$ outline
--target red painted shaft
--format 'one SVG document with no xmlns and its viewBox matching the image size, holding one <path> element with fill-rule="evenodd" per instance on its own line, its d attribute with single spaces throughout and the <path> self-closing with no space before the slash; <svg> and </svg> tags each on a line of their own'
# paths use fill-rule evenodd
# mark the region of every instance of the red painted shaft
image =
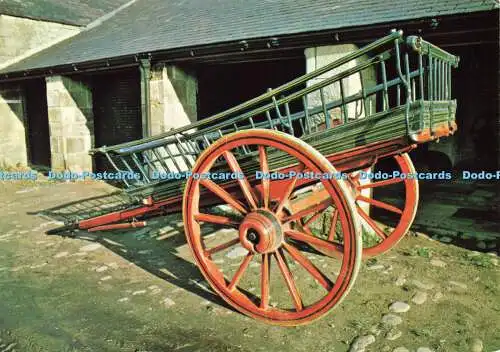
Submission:
<svg viewBox="0 0 500 352">
<path fill-rule="evenodd" d="M 101 231 L 110 230 L 120 229 L 137 228 L 141 228 L 146 226 L 146 222 L 144 221 L 139 221 L 137 222 L 120 223 L 98 226 L 91 228 L 88 229 L 89 232 Z"/>
</svg>

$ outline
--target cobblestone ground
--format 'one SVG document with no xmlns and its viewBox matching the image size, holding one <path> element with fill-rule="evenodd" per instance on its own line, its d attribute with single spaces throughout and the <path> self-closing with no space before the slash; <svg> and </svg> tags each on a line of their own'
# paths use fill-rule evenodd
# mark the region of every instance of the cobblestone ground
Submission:
<svg viewBox="0 0 500 352">
<path fill-rule="evenodd" d="M 421 193 L 419 210 L 412 228 L 427 233 L 432 234 L 432 238 L 445 243 L 451 243 L 466 248 L 485 252 L 498 251 L 500 244 L 500 189 L 497 181 L 482 183 L 476 182 L 457 181 L 440 184 L 436 182 L 420 183 Z"/>
<path fill-rule="evenodd" d="M 58 217 L 84 212 L 90 201 L 67 205 L 76 200 L 102 196 L 111 193 L 111 187 L 98 183 L 0 183 L 0 320 L 0 352 L 15 351 L 315 351 L 414 351 L 494 351 L 500 349 L 500 337 L 496 328 L 500 326 L 499 279 L 498 258 L 494 248 L 490 253 L 479 253 L 429 239 L 435 234 L 408 236 L 390 253 L 364 263 L 353 290 L 342 304 L 321 320 L 306 326 L 291 328 L 269 326 L 245 317 L 227 307 L 207 286 L 193 262 L 185 241 L 180 215 L 152 219 L 148 228 L 95 234 L 78 233 L 76 239 L 45 235 L 45 230 L 58 226 Z M 119 198 L 105 197 L 106 201 L 93 200 L 89 203 L 102 206 L 120 202 Z M 228 253 L 223 260 L 240 262 L 238 255 Z"/>
</svg>

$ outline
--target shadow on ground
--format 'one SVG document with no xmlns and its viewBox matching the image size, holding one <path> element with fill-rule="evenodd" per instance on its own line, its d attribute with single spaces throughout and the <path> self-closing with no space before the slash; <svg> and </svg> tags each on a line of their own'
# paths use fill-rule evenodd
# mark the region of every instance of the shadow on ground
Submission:
<svg viewBox="0 0 500 352">
<path fill-rule="evenodd" d="M 89 233 L 85 231 L 76 231 L 59 234 L 63 237 L 70 237 L 98 243 L 130 262 L 161 279 L 193 293 L 205 299 L 228 309 L 234 310 L 215 294 L 206 283 L 199 270 L 193 262 L 189 261 L 191 254 L 188 249 L 184 235 L 183 225 L 179 218 L 178 214 L 172 214 L 157 218 L 149 222 L 145 228 Z M 30 215 L 39 215 L 58 221 L 69 222 L 123 209 L 129 204 L 124 196 L 118 192 L 109 195 L 93 197 L 32 213 Z M 201 235 L 209 235 L 208 232 Z"/>
</svg>

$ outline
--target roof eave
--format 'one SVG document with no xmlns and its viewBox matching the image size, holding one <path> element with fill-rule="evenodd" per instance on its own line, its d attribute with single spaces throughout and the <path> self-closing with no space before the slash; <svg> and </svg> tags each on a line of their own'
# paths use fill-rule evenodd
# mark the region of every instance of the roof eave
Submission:
<svg viewBox="0 0 500 352">
<path fill-rule="evenodd" d="M 119 57 L 105 58 L 96 60 L 50 67 L 39 68 L 31 70 L 24 70 L 0 73 L 0 82 L 20 80 L 53 75 L 71 74 L 109 70 L 125 67 L 138 66 L 141 59 L 149 59 L 156 62 L 161 61 L 171 62 L 182 61 L 190 61 L 219 56 L 268 51 L 279 49 L 293 49 L 306 47 L 312 45 L 327 45 L 349 43 L 360 43 L 373 40 L 388 33 L 391 28 L 423 28 L 427 26 L 431 28 L 434 24 L 433 20 L 437 18 L 442 19 L 459 18 L 465 14 L 455 14 L 443 16 L 431 16 L 417 19 L 380 23 L 309 32 L 272 36 L 235 41 L 214 43 L 210 44 L 161 50 L 132 54 Z M 477 16 L 487 13 L 492 11 L 481 11 L 467 14 Z M 9 66 L 2 70 L 8 70 Z"/>
</svg>

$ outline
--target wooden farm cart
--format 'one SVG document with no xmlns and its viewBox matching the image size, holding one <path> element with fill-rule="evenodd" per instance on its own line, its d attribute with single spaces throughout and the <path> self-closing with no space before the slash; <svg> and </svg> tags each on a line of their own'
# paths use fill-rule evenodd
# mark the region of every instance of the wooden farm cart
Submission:
<svg viewBox="0 0 500 352">
<path fill-rule="evenodd" d="M 451 98 L 451 69 L 458 66 L 458 58 L 416 36 L 403 37 L 401 30 L 393 33 L 314 71 L 222 113 L 159 135 L 118 145 L 93 149 L 91 153 L 102 158 L 118 172 L 138 177 L 123 181 L 131 200 L 130 207 L 68 224 L 49 233 L 78 229 L 92 231 L 144 226 L 146 216 L 182 211 L 185 234 L 197 264 L 210 285 L 226 302 L 244 314 L 273 324 L 294 325 L 307 323 L 323 315 L 344 298 L 355 280 L 362 255 L 371 256 L 387 251 L 399 241 L 409 229 L 416 213 L 418 198 L 418 182 L 408 152 L 419 144 L 453 134 L 457 128 L 455 121 L 456 101 Z M 394 169 L 388 178 L 367 181 L 363 171 L 374 171 L 382 160 L 392 160 Z M 400 200 L 393 204 L 378 196 L 378 189 L 399 188 Z M 396 215 L 391 227 L 386 226 L 375 218 L 380 210 Z M 363 233 L 370 233 L 376 240 L 363 244 Z"/>
</svg>

